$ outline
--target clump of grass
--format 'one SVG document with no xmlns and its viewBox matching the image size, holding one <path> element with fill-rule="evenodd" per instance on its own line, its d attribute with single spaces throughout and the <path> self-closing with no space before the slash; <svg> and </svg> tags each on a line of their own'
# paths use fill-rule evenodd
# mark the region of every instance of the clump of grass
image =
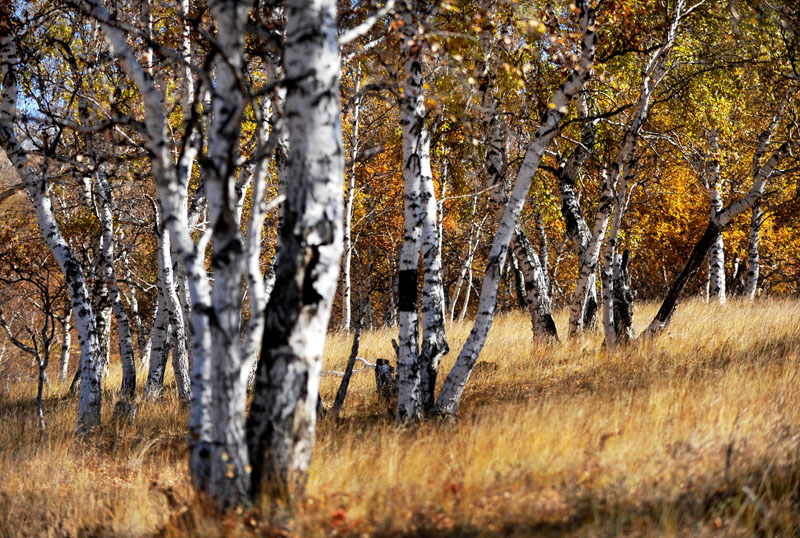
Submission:
<svg viewBox="0 0 800 538">
<path fill-rule="evenodd" d="M 0 402 L 0 535 L 253 535 L 288 534 L 302 536 L 353 535 L 638 535 L 798 535 L 800 529 L 800 303 L 792 300 L 764 300 L 753 303 L 735 300 L 722 308 L 697 301 L 682 305 L 666 333 L 649 342 L 614 351 L 604 350 L 600 333 L 558 344 L 532 342 L 529 320 L 520 312 L 498 318 L 480 359 L 497 364 L 470 381 L 457 423 L 430 422 L 407 428 L 396 424 L 378 404 L 371 370 L 354 374 L 340 420 L 320 422 L 306 500 L 276 527 L 254 509 L 219 517 L 194 499 L 186 465 L 185 440 L 186 411 L 172 395 L 159 402 L 141 404 L 136 423 L 129 427 L 106 426 L 87 438 L 74 438 L 75 401 L 60 398 L 66 387 L 52 386 L 46 396 L 47 434 L 37 432 L 32 410 L 33 384 L 18 384 Z M 390 329 L 362 333 L 361 354 L 369 360 L 393 357 Z M 343 370 L 352 336 L 333 334 L 328 338 L 324 370 Z M 463 323 L 448 328 L 452 352 L 441 366 L 447 373 L 471 327 Z M 323 377 L 322 398 L 331 403 L 340 378 Z M 656 305 L 636 305 L 636 321 L 643 324 L 653 316 Z M 566 333 L 566 312 L 556 316 L 561 335 Z M 119 386 L 115 376 L 107 385 Z"/>
</svg>

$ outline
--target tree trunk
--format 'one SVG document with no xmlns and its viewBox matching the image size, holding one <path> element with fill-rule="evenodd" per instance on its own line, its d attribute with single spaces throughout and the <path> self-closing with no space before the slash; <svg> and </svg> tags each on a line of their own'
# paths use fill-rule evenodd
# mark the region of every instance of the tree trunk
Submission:
<svg viewBox="0 0 800 538">
<path fill-rule="evenodd" d="M 760 265 L 759 254 L 760 232 L 763 214 L 760 200 L 753 203 L 748 250 L 747 275 L 744 293 L 745 297 L 752 301 L 756 295 L 758 283 Z"/>
<path fill-rule="evenodd" d="M 71 348 L 71 325 L 72 313 L 69 312 L 60 320 L 61 324 L 62 340 L 61 355 L 59 366 L 59 379 L 63 381 L 67 380 Z"/>
<path fill-rule="evenodd" d="M 709 285 L 708 296 L 709 301 L 715 298 L 722 304 L 726 304 L 726 293 L 724 259 L 724 242 L 721 232 L 713 242 L 710 250 L 708 262 Z M 712 153 L 707 165 L 705 185 L 709 192 L 710 202 L 710 218 L 712 218 L 723 209 L 723 204 L 719 172 L 720 167 L 718 154 L 719 150 L 716 130 L 712 130 L 709 135 L 709 145 Z"/>
<path fill-rule="evenodd" d="M 360 66 L 356 69 L 355 78 L 355 99 L 353 105 L 353 131 L 350 156 L 351 162 L 347 183 L 347 193 L 345 198 L 344 221 L 344 234 L 343 289 L 341 329 L 349 333 L 352 314 L 351 309 L 351 270 L 352 248 L 351 231 L 354 206 L 355 186 L 355 176 L 359 146 L 359 137 L 361 98 L 359 94 L 360 86 Z"/>
<path fill-rule="evenodd" d="M 323 348 L 333 299 L 337 285 L 342 246 L 343 146 L 339 113 L 339 64 L 336 25 L 336 3 L 331 0 L 287 0 L 287 43 L 284 56 L 286 78 L 297 81 L 287 88 L 285 107 L 289 130 L 289 153 L 283 223 L 280 229 L 280 251 L 276 266 L 275 287 L 267 305 L 263 343 L 247 430 L 254 492 L 286 497 L 303 494 L 312 452 Z"/>
<path fill-rule="evenodd" d="M 594 13 L 587 0 L 582 0 L 578 5 L 582 38 L 580 64 L 558 90 L 546 112 L 525 156 L 490 250 L 478 307 L 477 317 L 472 330 L 443 386 L 436 403 L 436 412 L 447 415 L 456 413 L 465 387 L 485 341 L 493 321 L 501 272 L 512 236 L 515 230 L 535 172 L 548 145 L 557 132 L 559 124 L 570 102 L 588 81 L 594 53 L 595 34 L 594 23 Z"/>
<path fill-rule="evenodd" d="M 403 151 L 404 203 L 404 233 L 398 266 L 399 325 L 398 344 L 398 419 L 414 421 L 420 418 L 422 410 L 421 377 L 422 379 L 419 345 L 418 295 L 417 290 L 419 255 L 421 243 L 425 232 L 426 247 L 430 248 L 430 229 L 423 223 L 427 209 L 422 193 L 431 177 L 430 162 L 430 138 L 425 124 L 426 114 L 424 99 L 421 53 L 421 35 L 417 34 L 419 23 L 413 11 L 420 7 L 414 2 L 410 9 L 403 10 L 400 40 L 400 52 L 404 68 L 404 77 L 403 93 L 400 102 L 400 117 Z"/>
<path fill-rule="evenodd" d="M 512 238 L 512 248 L 524 276 L 526 295 L 526 303 L 531 314 L 532 329 L 534 338 L 543 337 L 558 339 L 555 323 L 552 318 L 549 288 L 539 257 L 522 229 L 517 225 Z M 500 220 L 508 198 L 506 183 L 504 176 L 505 164 L 505 145 L 494 96 L 492 83 L 493 73 L 486 73 L 484 81 L 481 85 L 483 118 L 487 149 L 486 155 L 487 169 L 487 183 L 492 189 L 491 200 L 494 213 Z M 487 62 L 487 70 L 491 70 L 490 58 Z"/>
<path fill-rule="evenodd" d="M 88 147 L 96 168 L 95 175 L 99 204 L 102 235 L 101 240 L 101 267 L 109 294 L 109 299 L 116 319 L 120 353 L 122 365 L 122 383 L 119 397 L 131 405 L 135 399 L 136 381 L 136 368 L 132 337 L 129 320 L 118 288 L 115 269 L 113 213 L 113 196 L 111 187 L 103 164 L 96 161 L 105 159 L 103 155 L 95 156 L 95 151 L 90 141 L 86 138 Z"/>
<path fill-rule="evenodd" d="M 633 295 L 630 289 L 630 276 L 628 268 L 629 258 L 629 251 L 625 250 L 621 257 L 618 253 L 615 257 L 613 274 L 614 282 L 614 293 L 613 310 L 614 330 L 617 344 L 621 345 L 625 345 L 632 341 L 635 337 L 635 332 L 633 326 Z"/>
</svg>

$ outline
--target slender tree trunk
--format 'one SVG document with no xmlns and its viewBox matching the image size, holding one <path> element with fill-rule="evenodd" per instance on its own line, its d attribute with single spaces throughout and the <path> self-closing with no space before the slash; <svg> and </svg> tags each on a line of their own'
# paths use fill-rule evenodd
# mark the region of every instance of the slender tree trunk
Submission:
<svg viewBox="0 0 800 538">
<path fill-rule="evenodd" d="M 341 329 L 349 333 L 352 314 L 351 309 L 351 268 L 352 250 L 351 231 L 355 191 L 355 177 L 359 147 L 359 135 L 361 100 L 359 93 L 360 87 L 360 66 L 356 69 L 355 78 L 355 86 L 354 90 L 356 95 L 353 105 L 353 132 L 351 144 L 351 165 L 348 176 L 347 185 L 347 193 L 345 198 L 344 241 L 343 281 L 344 285 L 343 291 Z"/>
<path fill-rule="evenodd" d="M 122 382 L 119 397 L 129 405 L 135 400 L 136 378 L 136 367 L 130 323 L 121 296 L 117 283 L 115 268 L 113 212 L 113 193 L 105 169 L 105 155 L 98 153 L 90 136 L 85 136 L 85 141 L 91 155 L 91 159 L 95 169 L 95 178 L 97 185 L 97 197 L 99 204 L 101 231 L 100 267 L 108 295 L 108 299 L 116 319 L 120 353 L 122 366 Z"/>
<path fill-rule="evenodd" d="M 264 310 L 267 298 L 264 280 L 261 271 L 260 260 L 263 229 L 266 215 L 265 196 L 267 183 L 268 163 L 270 156 L 266 150 L 270 142 L 269 121 L 271 110 L 270 100 L 265 95 L 260 106 L 260 114 L 256 117 L 259 123 L 257 151 L 263 156 L 256 162 L 253 172 L 251 212 L 245 242 L 245 265 L 246 277 L 249 293 L 249 320 L 242 346 L 242 354 L 245 364 L 243 371 L 247 373 L 247 387 L 251 387 L 255 378 L 255 373 L 264 327 Z"/>
<path fill-rule="evenodd" d="M 256 494 L 262 492 L 285 497 L 301 494 L 305 485 L 313 447 L 323 347 L 337 282 L 342 251 L 343 153 L 339 100 L 339 70 L 336 3 L 331 0 L 286 0 L 287 42 L 284 57 L 286 78 L 298 81 L 287 88 L 285 107 L 289 130 L 289 152 L 283 224 L 280 229 L 280 251 L 276 266 L 275 286 L 266 308 L 266 321 L 251 410 L 247 425 L 253 487 Z"/>
<path fill-rule="evenodd" d="M 72 313 L 69 312 L 60 320 L 62 337 L 61 356 L 59 366 L 59 379 L 63 381 L 67 379 L 68 375 L 69 364 L 71 348 L 71 325 Z"/>
<path fill-rule="evenodd" d="M 157 302 L 151 334 L 151 344 L 149 354 L 150 359 L 145 390 L 146 397 L 152 399 L 159 398 L 163 393 L 163 380 L 171 345 L 170 344 L 171 333 L 168 301 L 167 296 L 166 273 L 172 269 L 169 251 L 169 237 L 166 228 L 161 221 L 160 212 L 156 210 L 155 215 L 156 224 L 155 229 L 157 240 Z"/>
<path fill-rule="evenodd" d="M 422 307 L 422 320 L 423 332 L 420 350 L 420 392 L 422 411 L 428 413 L 432 411 L 435 403 L 435 388 L 439 362 L 449 351 L 445 328 L 445 304 L 439 223 L 433 179 L 430 168 L 430 157 L 428 148 L 427 170 L 424 159 L 421 163 L 421 201 L 422 241 L 421 248 L 423 272 Z"/>
<path fill-rule="evenodd" d="M 555 135 L 560 122 L 574 96 L 583 88 L 590 76 L 595 40 L 594 13 L 587 0 L 578 3 L 582 39 L 580 63 L 558 90 L 548 108 L 525 156 L 490 250 L 478 307 L 478 314 L 472 330 L 443 386 L 436 403 L 437 412 L 447 415 L 456 413 L 465 387 L 485 341 L 493 321 L 501 272 L 512 236 L 515 230 L 535 172 L 549 143 Z"/>
<path fill-rule="evenodd" d="M 747 273 L 744 295 L 751 301 L 755 298 L 757 290 L 760 265 L 759 254 L 760 232 L 763 214 L 760 200 L 753 203 L 748 250 Z"/>
<path fill-rule="evenodd" d="M 708 262 L 709 287 L 708 292 L 708 300 L 717 299 L 721 305 L 726 303 L 726 294 L 724 260 L 724 242 L 721 232 L 715 239 L 710 250 Z M 710 199 L 710 219 L 723 209 L 723 204 L 719 172 L 720 168 L 718 155 L 719 149 L 716 130 L 712 130 L 709 135 L 709 144 L 712 154 L 707 164 L 705 183 Z"/>
<path fill-rule="evenodd" d="M 148 347 L 146 335 L 142 321 L 133 280 L 133 276 L 130 268 L 127 251 L 122 251 L 120 257 L 123 268 L 123 277 L 128 289 L 128 301 L 131 313 L 131 317 L 136 333 L 136 350 L 139 356 L 140 364 L 147 364 L 150 358 L 146 356 Z"/>
<path fill-rule="evenodd" d="M 579 261 L 579 271 L 584 268 L 581 260 L 587 259 L 587 251 L 593 236 L 584 219 L 575 189 L 577 175 L 586 160 L 593 153 L 595 135 L 592 122 L 585 119 L 589 113 L 588 99 L 585 92 L 580 93 L 580 114 L 584 119 L 581 144 L 576 147 L 569 156 L 560 163 L 556 173 L 561 203 L 561 210 L 565 223 L 567 236 L 571 241 Z M 571 337 L 586 327 L 593 327 L 596 323 L 597 302 L 595 274 L 592 270 L 586 277 L 584 294 L 581 299 L 576 291 L 572 304 L 569 333 Z"/>
</svg>

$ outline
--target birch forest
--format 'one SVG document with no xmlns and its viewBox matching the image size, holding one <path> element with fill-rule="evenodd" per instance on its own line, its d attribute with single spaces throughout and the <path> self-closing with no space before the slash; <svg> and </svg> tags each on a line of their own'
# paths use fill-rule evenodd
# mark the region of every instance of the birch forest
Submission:
<svg viewBox="0 0 800 538">
<path fill-rule="evenodd" d="M 791 0 L 0 0 L 0 536 L 800 536 L 800 3 Z"/>
</svg>

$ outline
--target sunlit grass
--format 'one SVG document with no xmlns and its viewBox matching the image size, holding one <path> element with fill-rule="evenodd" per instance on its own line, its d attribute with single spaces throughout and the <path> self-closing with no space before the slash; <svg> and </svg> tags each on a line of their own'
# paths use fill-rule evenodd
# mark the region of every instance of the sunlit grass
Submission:
<svg viewBox="0 0 800 538">
<path fill-rule="evenodd" d="M 529 321 L 521 312 L 499 317 L 480 359 L 498 365 L 470 380 L 457 423 L 430 422 L 414 427 L 398 427 L 378 404 L 372 370 L 355 372 L 339 423 L 321 422 L 305 503 L 281 523 L 281 532 L 298 535 L 585 535 L 800 535 L 800 301 L 767 300 L 753 303 L 734 301 L 724 307 L 694 301 L 681 306 L 667 332 L 653 341 L 610 353 L 603 348 L 601 334 L 553 345 L 532 342 Z M 109 424 L 114 392 L 107 393 L 102 431 L 83 439 L 73 437 L 76 401 L 61 398 L 67 387 L 55 384 L 46 391 L 47 434 L 38 433 L 33 410 L 34 383 L 15 383 L 0 399 L 0 535 L 225 535 L 273 534 L 280 530 L 251 510 L 219 518 L 194 501 L 186 463 L 185 428 L 187 413 L 172 393 L 162 402 L 141 404 L 135 425 L 122 428 Z M 396 332 L 382 329 L 363 334 L 360 355 L 370 360 L 394 357 L 390 341 Z M 353 335 L 331 334 L 326 347 L 325 370 L 343 370 Z M 469 324 L 454 324 L 448 331 L 452 353 L 443 361 L 442 372 L 448 371 L 469 331 Z M 322 396 L 330 405 L 340 378 L 323 377 Z M 655 305 L 637 305 L 636 321 L 643 326 L 655 312 Z M 566 334 L 566 312 L 556 316 L 561 335 Z M 113 371 L 107 385 L 118 388 L 120 374 Z"/>
</svg>

